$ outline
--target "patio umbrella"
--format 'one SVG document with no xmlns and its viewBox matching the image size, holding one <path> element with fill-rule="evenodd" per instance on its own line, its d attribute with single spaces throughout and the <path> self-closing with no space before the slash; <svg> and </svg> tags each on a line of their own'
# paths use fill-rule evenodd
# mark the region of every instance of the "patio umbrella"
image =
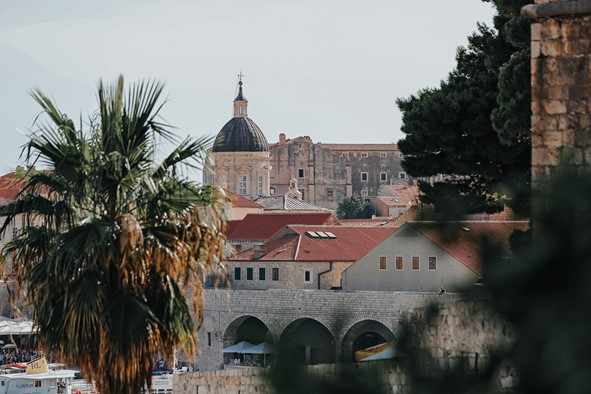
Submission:
<svg viewBox="0 0 591 394">
<path fill-rule="evenodd" d="M 236 344 L 223 349 L 223 353 L 244 353 L 244 350 L 248 348 L 255 346 L 249 342 L 243 341 Z"/>
<path fill-rule="evenodd" d="M 270 344 L 264 342 L 262 343 L 252 347 L 248 348 L 244 351 L 242 352 L 249 354 L 262 354 L 263 356 L 263 364 L 265 367 L 266 363 L 266 355 L 268 354 L 272 354 L 273 352 L 273 346 Z"/>
<path fill-rule="evenodd" d="M 262 343 L 248 348 L 244 351 L 242 352 L 249 354 L 269 354 L 273 353 L 273 346 L 270 344 L 264 342 Z"/>
</svg>

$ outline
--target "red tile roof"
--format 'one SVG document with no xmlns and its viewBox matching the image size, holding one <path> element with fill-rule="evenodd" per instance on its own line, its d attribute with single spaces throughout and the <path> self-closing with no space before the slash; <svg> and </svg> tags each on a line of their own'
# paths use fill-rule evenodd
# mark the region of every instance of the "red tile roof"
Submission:
<svg viewBox="0 0 591 394">
<path fill-rule="evenodd" d="M 238 240 L 263 241 L 268 239 L 278 231 L 288 225 L 297 224 L 307 224 L 311 225 L 330 224 L 341 225 L 331 212 L 297 213 L 271 212 L 259 214 L 247 214 L 228 236 L 228 240 Z"/>
<path fill-rule="evenodd" d="M 376 217 L 369 219 L 340 219 L 340 221 L 343 226 L 354 227 L 382 227 L 386 226 L 390 227 L 394 226 L 395 227 L 400 227 L 400 225 L 396 223 L 397 218 L 385 217 Z"/>
<path fill-rule="evenodd" d="M 249 199 L 232 192 L 228 190 L 224 189 L 224 191 L 230 199 L 231 202 L 234 207 L 247 208 L 257 208 L 261 209 L 265 208 L 261 205 Z"/>
<path fill-rule="evenodd" d="M 510 249 L 509 240 L 510 235 L 516 230 L 525 231 L 529 229 L 529 222 L 525 221 L 505 221 L 501 222 L 483 221 L 478 222 L 409 222 L 408 225 L 417 230 L 467 267 L 478 274 L 482 274 L 482 265 L 480 249 L 482 245 L 482 241 L 486 238 L 500 249 L 502 257 L 512 257 Z"/>
<path fill-rule="evenodd" d="M 354 262 L 358 260 L 386 238 L 397 230 L 396 228 L 363 228 L 335 226 L 290 225 L 266 243 L 266 247 L 263 255 L 257 256 L 257 252 L 249 250 L 238 253 L 230 260 L 259 260 L 282 261 L 349 261 Z M 335 238 L 328 238 L 312 237 L 307 233 L 311 232 L 330 232 Z"/>
<path fill-rule="evenodd" d="M 398 229 L 390 227 L 375 227 L 367 228 L 336 226 L 291 226 L 289 227 L 300 234 L 300 242 L 296 258 L 296 260 L 307 261 L 357 261 L 386 238 Z M 317 232 L 329 232 L 335 235 L 336 239 L 329 239 L 312 237 L 307 234 L 308 231 Z"/>
<path fill-rule="evenodd" d="M 380 195 L 375 199 L 378 199 L 388 206 L 401 206 L 416 205 L 419 194 L 418 186 L 414 185 L 410 186 L 406 185 L 380 185 Z"/>
</svg>

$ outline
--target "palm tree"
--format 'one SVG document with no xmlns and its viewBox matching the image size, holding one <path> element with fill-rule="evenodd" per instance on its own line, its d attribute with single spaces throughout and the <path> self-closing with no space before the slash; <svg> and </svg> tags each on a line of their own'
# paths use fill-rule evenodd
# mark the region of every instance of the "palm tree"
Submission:
<svg viewBox="0 0 591 394">
<path fill-rule="evenodd" d="M 29 174 L 19 199 L 1 209 L 0 214 L 6 217 L 2 232 L 15 220 L 25 220 L 26 225 L 3 250 L 4 261 L 12 260 L 16 282 L 33 306 L 40 347 L 66 362 L 79 366 L 86 377 L 94 379 L 100 393 L 137 394 L 150 384 L 153 361 L 162 353 L 171 360 L 175 345 L 192 354 L 196 345 L 193 311 L 199 319 L 202 315 L 201 283 L 205 276 L 220 272 L 223 241 L 220 194 L 212 187 L 200 187 L 189 180 L 183 171 L 203 164 L 209 139 L 185 139 L 158 163 L 156 159 L 164 142 L 175 141 L 168 126 L 157 121 L 163 85 L 155 82 L 135 83 L 125 95 L 123 77 L 114 84 L 106 87 L 99 81 L 98 92 L 99 111 L 89 121 L 85 131 L 59 110 L 41 90 L 31 93 L 47 117 L 32 136 L 25 149 L 28 164 L 42 163 L 51 169 Z"/>
</svg>

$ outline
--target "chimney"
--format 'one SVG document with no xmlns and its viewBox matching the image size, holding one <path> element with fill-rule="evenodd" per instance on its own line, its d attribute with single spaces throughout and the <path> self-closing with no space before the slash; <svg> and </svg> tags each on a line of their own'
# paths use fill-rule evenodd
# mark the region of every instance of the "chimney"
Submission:
<svg viewBox="0 0 591 394">
<path fill-rule="evenodd" d="M 279 145 L 282 145 L 286 143 L 286 134 L 284 133 L 280 133 L 279 136 Z"/>
</svg>

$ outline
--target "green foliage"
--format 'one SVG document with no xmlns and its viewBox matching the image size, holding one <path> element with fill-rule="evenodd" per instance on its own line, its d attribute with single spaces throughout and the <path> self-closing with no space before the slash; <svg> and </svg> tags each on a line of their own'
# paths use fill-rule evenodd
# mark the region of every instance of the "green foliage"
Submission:
<svg viewBox="0 0 591 394">
<path fill-rule="evenodd" d="M 336 213 L 339 219 L 362 219 L 371 218 L 374 212 L 368 203 L 358 194 L 355 194 L 349 197 L 345 197 L 342 201 L 339 202 Z"/>
<path fill-rule="evenodd" d="M 223 243 L 222 224 L 219 214 L 221 205 L 213 188 L 202 188 L 180 175 L 182 168 L 197 166 L 204 157 L 209 140 L 183 140 L 159 163 L 155 156 L 161 153 L 160 138 L 174 142 L 168 127 L 158 121 L 162 84 L 149 82 L 136 84 L 125 94 L 122 76 L 116 83 L 108 87 L 100 83 L 98 89 L 99 113 L 89 121 L 88 130 L 77 129 L 72 121 L 39 89 L 32 94 L 46 115 L 26 146 L 28 163 L 44 162 L 51 170 L 27 174 L 23 179 L 26 185 L 17 201 L 1 208 L 0 214 L 6 218 L 1 230 L 6 231 L 15 221 L 27 223 L 3 249 L 4 262 L 14 261 L 14 277 L 34 308 L 34 320 L 39 330 L 38 341 L 41 347 L 63 361 L 80 367 L 85 376 L 96 381 L 99 391 L 105 393 L 137 394 L 151 382 L 152 363 L 161 352 L 172 358 L 173 349 L 179 345 L 190 354 L 195 348 L 195 329 L 189 301 L 183 296 L 189 283 L 194 289 L 193 310 L 201 316 L 200 300 L 201 278 L 218 269 Z"/>
<path fill-rule="evenodd" d="M 494 211 L 501 209 L 504 203 L 508 203 L 519 213 L 528 211 L 529 170 L 530 166 L 529 115 L 529 62 L 525 60 L 527 51 L 516 47 L 513 43 L 529 43 L 529 36 L 523 37 L 523 20 L 511 13 L 517 5 L 505 3 L 506 11 L 499 6 L 499 14 L 495 19 L 494 29 L 479 24 L 478 31 L 468 38 L 468 47 L 458 49 L 456 68 L 438 88 L 423 90 L 405 99 L 398 99 L 397 103 L 403 114 L 402 131 L 407 135 L 398 144 L 404 156 L 403 167 L 413 177 L 429 177 L 445 174 L 444 180 L 431 185 L 427 183 L 419 184 L 425 201 L 434 203 L 441 213 L 447 211 L 450 200 L 462 201 L 458 206 L 467 212 Z"/>
</svg>

